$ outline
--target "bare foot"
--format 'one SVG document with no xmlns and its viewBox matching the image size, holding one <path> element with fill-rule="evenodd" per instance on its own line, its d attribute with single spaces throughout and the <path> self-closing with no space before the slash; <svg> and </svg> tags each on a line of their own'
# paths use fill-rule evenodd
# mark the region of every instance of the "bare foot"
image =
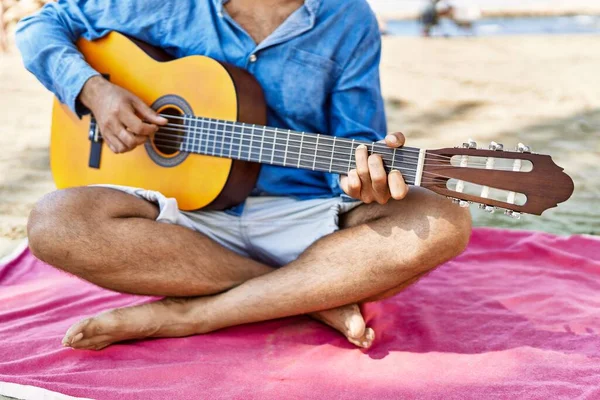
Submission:
<svg viewBox="0 0 600 400">
<path fill-rule="evenodd" d="M 375 337 L 375 333 L 372 328 L 367 327 L 363 317 L 357 304 L 353 304 L 332 309 L 309 314 L 312 317 L 328 325 L 342 333 L 351 343 L 359 347 L 365 348 L 369 348 L 372 344 Z"/>
<path fill-rule="evenodd" d="M 175 299 L 167 298 L 162 300 L 141 305 L 117 309 L 102 313 L 94 317 L 83 320 L 73 325 L 66 333 L 62 341 L 63 345 L 77 349 L 99 350 L 119 341 L 152 337 L 179 337 L 202 333 L 200 321 L 190 318 L 189 312 L 190 310 L 189 299 Z"/>
<path fill-rule="evenodd" d="M 162 300 L 141 305 L 117 309 L 102 313 L 94 317 L 83 320 L 75 324 L 68 330 L 63 339 L 63 345 L 77 349 L 99 350 L 120 341 L 153 337 L 179 337 L 205 333 L 212 330 L 206 322 L 198 320 L 198 313 L 194 312 L 202 298 L 184 299 L 167 298 Z M 374 332 L 371 328 L 367 328 L 364 320 L 357 305 L 350 305 L 311 314 L 311 316 L 341 332 L 349 341 L 357 346 L 365 348 L 370 347 L 375 337 Z"/>
</svg>

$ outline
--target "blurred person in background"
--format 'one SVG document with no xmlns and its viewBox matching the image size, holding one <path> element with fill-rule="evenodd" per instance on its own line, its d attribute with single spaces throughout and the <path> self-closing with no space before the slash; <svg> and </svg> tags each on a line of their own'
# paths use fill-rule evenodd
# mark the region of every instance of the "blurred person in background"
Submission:
<svg viewBox="0 0 600 400">
<path fill-rule="evenodd" d="M 468 30 L 469 33 L 472 33 L 473 25 L 481 16 L 481 12 L 478 6 L 466 4 L 456 4 L 452 2 L 443 0 L 430 0 L 429 4 L 424 9 L 420 17 L 420 21 L 422 25 L 422 35 L 430 38 L 433 27 L 438 26 L 442 17 L 446 17 L 450 19 L 460 28 Z"/>
</svg>

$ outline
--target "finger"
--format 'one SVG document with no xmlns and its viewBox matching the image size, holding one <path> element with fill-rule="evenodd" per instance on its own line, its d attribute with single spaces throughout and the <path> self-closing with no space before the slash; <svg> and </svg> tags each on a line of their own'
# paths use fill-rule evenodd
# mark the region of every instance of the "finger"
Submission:
<svg viewBox="0 0 600 400">
<path fill-rule="evenodd" d="M 409 189 L 405 182 L 401 173 L 397 170 L 392 170 L 388 176 L 388 184 L 391 195 L 392 198 L 396 200 L 400 200 L 406 197 Z"/>
<path fill-rule="evenodd" d="M 360 181 L 361 187 L 361 193 L 359 198 L 367 204 L 373 201 L 372 186 L 368 162 L 368 151 L 366 145 L 359 145 L 356 149 L 355 153 L 356 165 L 356 171 Z"/>
<path fill-rule="evenodd" d="M 357 173 L 355 169 L 349 171 L 347 176 L 340 176 L 340 184 L 345 193 L 349 196 L 356 199 L 360 199 L 361 183 Z"/>
<path fill-rule="evenodd" d="M 134 134 L 128 131 L 123 127 L 119 132 L 117 136 L 118 138 L 125 147 L 125 151 L 128 151 L 133 149 L 137 146 L 137 142 L 135 137 Z"/>
<path fill-rule="evenodd" d="M 124 126 L 131 132 L 137 135 L 149 136 L 156 132 L 159 129 L 156 125 L 144 123 L 133 111 L 133 109 L 124 109 L 120 116 L 120 119 Z"/>
<path fill-rule="evenodd" d="M 386 136 L 385 139 L 386 144 L 390 147 L 396 148 L 397 147 L 403 146 L 405 143 L 405 139 L 404 135 L 400 132 L 395 132 L 397 133 L 391 133 Z"/>
<path fill-rule="evenodd" d="M 380 204 L 386 204 L 390 197 L 390 193 L 387 182 L 387 175 L 383 165 L 382 157 L 378 155 L 371 155 L 368 159 L 369 169 L 373 192 L 376 201 Z"/>
<path fill-rule="evenodd" d="M 113 143 L 113 139 L 106 136 L 103 136 L 103 140 L 109 148 L 113 153 L 117 153 L 117 148 Z"/>
<path fill-rule="evenodd" d="M 122 153 L 126 151 L 126 147 L 116 135 L 113 135 L 108 137 L 104 137 L 104 140 L 108 142 L 107 143 L 110 149 L 116 154 Z"/>
<path fill-rule="evenodd" d="M 158 115 L 155 111 L 142 102 L 139 98 L 135 97 L 133 101 L 133 105 L 136 112 L 141 116 L 144 121 L 159 125 L 164 125 L 168 123 L 167 119 Z"/>
<path fill-rule="evenodd" d="M 100 131 L 102 135 L 102 139 L 113 153 L 119 153 L 119 150 L 122 145 L 116 136 L 114 127 L 108 125 L 104 125 L 100 127 Z"/>
<path fill-rule="evenodd" d="M 144 143 L 148 140 L 149 136 L 143 135 L 137 135 L 135 134 L 133 135 L 136 142 L 136 147 Z"/>
</svg>

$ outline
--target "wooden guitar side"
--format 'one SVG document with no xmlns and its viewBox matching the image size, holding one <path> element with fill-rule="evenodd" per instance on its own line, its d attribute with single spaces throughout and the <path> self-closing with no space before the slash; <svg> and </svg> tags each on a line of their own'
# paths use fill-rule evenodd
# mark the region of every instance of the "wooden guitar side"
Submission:
<svg viewBox="0 0 600 400">
<path fill-rule="evenodd" d="M 88 137 L 90 117 L 78 118 L 64 105 L 55 100 L 52 119 L 50 154 L 52 171 L 57 187 L 62 188 L 94 184 L 112 184 L 138 187 L 159 191 L 167 196 L 176 198 L 182 210 L 194 210 L 202 208 L 223 209 L 241 203 L 254 187 L 260 168 L 259 164 L 191 154 L 180 164 L 170 167 L 159 166 L 149 157 L 145 148 L 141 146 L 128 153 L 115 155 L 104 145 L 99 169 L 88 167 L 90 144 Z M 248 72 L 201 55 L 168 61 L 165 53 L 131 40 L 120 34 L 114 32 L 95 42 L 80 40 L 77 45 L 90 65 L 102 74 L 107 75 L 110 81 L 132 92 L 149 104 L 166 95 L 175 95 L 185 100 L 197 116 L 259 124 L 266 124 L 266 107 L 260 86 Z"/>
</svg>

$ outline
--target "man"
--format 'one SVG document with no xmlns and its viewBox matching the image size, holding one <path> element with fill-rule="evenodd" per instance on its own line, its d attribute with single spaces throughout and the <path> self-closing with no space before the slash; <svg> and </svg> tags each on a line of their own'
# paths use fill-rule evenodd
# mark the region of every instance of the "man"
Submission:
<svg viewBox="0 0 600 400">
<path fill-rule="evenodd" d="M 452 5 L 447 3 L 440 0 L 430 0 L 429 4 L 424 8 L 422 12 L 420 17 L 420 21 L 422 25 L 422 35 L 425 37 L 430 37 L 432 28 L 438 25 L 440 17 L 449 16 L 451 15 L 454 9 Z"/>
<path fill-rule="evenodd" d="M 253 195 L 241 206 L 227 211 L 178 212 L 175 202 L 158 193 L 123 187 L 89 187 L 58 191 L 43 198 L 31 213 L 28 229 L 31 250 L 42 260 L 100 286 L 122 292 L 166 297 L 153 303 L 110 311 L 75 324 L 67 332 L 62 344 L 75 348 L 100 349 L 120 340 L 149 337 L 173 337 L 205 333 L 230 326 L 307 313 L 337 329 L 356 345 L 369 348 L 376 334 L 365 323 L 357 304 L 392 296 L 440 264 L 461 253 L 470 236 L 469 212 L 453 206 L 448 200 L 419 188 L 408 189 L 399 170 L 386 175 L 380 156 L 369 156 L 364 146 L 356 150 L 357 168 L 342 176 L 264 165 Z M 109 148 L 119 154 L 143 143 L 164 121 L 135 96 L 105 80 L 85 62 L 73 43 L 80 35 L 93 40 L 114 29 L 160 47 L 177 57 L 200 53 L 248 69 L 262 85 L 268 105 L 268 125 L 304 131 L 371 140 L 382 140 L 386 127 L 379 81 L 380 38 L 376 19 L 364 0 L 341 2 L 330 0 L 237 0 L 71 1 L 45 6 L 41 13 L 21 21 L 16 39 L 27 67 L 54 93 L 80 115 L 90 109 L 98 121 Z M 388 146 L 397 147 L 405 143 L 402 134 L 384 136 Z M 358 201 L 341 197 L 342 191 Z"/>
</svg>

